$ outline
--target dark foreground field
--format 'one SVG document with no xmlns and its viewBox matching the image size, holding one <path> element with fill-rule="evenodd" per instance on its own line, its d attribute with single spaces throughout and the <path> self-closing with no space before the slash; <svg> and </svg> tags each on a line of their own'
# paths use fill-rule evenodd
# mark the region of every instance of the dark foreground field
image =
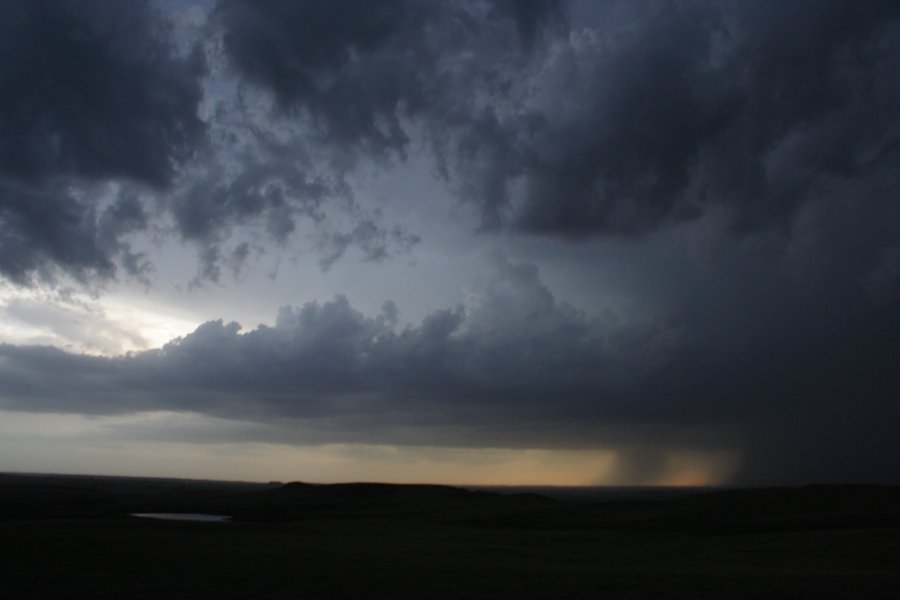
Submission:
<svg viewBox="0 0 900 600">
<path fill-rule="evenodd" d="M 900 598 L 900 488 L 815 486 L 793 489 L 743 490 L 681 496 L 615 496 L 615 502 L 566 502 L 528 494 L 510 495 L 437 486 L 228 484 L 166 480 L 0 475 L 0 598 L 436 598 Z M 134 512 L 199 512 L 233 515 L 229 523 L 155 521 L 127 516 Z"/>
</svg>

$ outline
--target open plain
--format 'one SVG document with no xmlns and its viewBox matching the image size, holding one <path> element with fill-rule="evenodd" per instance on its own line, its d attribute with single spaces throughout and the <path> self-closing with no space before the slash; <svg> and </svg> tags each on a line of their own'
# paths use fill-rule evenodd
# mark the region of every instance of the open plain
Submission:
<svg viewBox="0 0 900 600">
<path fill-rule="evenodd" d="M 259 484 L 120 478 L 6 475 L 0 478 L 0 588 L 6 598 L 736 598 L 897 598 L 900 587 L 900 488 L 860 486 L 815 486 L 684 494 L 646 494 L 632 501 L 626 493 L 605 501 L 562 501 L 534 494 L 474 491 L 446 486 Z M 230 514 L 230 522 L 164 521 L 132 517 L 133 512 Z"/>
</svg>

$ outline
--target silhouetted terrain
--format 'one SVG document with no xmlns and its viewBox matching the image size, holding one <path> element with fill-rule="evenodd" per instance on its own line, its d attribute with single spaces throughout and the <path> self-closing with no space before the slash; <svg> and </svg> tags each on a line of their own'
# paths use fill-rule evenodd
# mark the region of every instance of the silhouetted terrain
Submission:
<svg viewBox="0 0 900 600">
<path fill-rule="evenodd" d="M 682 494 L 639 490 L 579 497 L 578 503 L 530 493 L 481 491 L 434 485 L 339 484 L 261 484 L 133 478 L 20 475 L 0 475 L 0 591 L 4 598 L 768 598 L 899 598 L 900 591 L 900 488 L 869 486 L 815 486 Z M 227 514 L 234 520 L 224 523 L 147 520 L 129 514 L 155 512 Z"/>
</svg>

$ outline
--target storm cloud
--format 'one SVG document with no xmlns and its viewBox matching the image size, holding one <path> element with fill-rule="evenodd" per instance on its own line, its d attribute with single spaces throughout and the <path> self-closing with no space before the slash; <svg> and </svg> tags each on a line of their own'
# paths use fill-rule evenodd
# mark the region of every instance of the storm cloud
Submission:
<svg viewBox="0 0 900 600">
<path fill-rule="evenodd" d="M 273 141 L 259 131 L 240 140 L 226 111 L 239 101 L 219 98 L 208 57 L 212 40 L 201 37 L 180 44 L 170 15 L 152 2 L 115 3 L 87 0 L 68 2 L 6 2 L 2 8 L 0 98 L 0 230 L 3 234 L 0 274 L 17 283 L 52 280 L 61 273 L 88 284 L 113 278 L 119 271 L 146 281 L 152 266 L 150 259 L 131 250 L 129 235 L 153 228 L 155 235 L 168 229 L 197 248 L 199 279 L 217 279 L 223 252 L 233 253 L 243 242 L 236 240 L 227 251 L 223 247 L 237 227 L 259 224 L 269 237 L 259 248 L 277 247 L 295 230 L 297 221 L 321 222 L 325 200 L 350 217 L 349 232 L 363 220 L 381 236 L 389 239 L 388 229 L 370 215 L 360 219 L 341 179 L 315 173 L 297 148 L 272 148 Z M 371 252 L 362 242 L 363 253 L 376 261 L 396 249 L 388 243 Z M 403 232 L 397 249 L 407 247 L 414 236 Z M 348 236 L 343 229 L 329 234 Z M 239 128 L 255 127 L 244 122 Z"/>
<path fill-rule="evenodd" d="M 640 234 L 717 209 L 731 212 L 733 227 L 742 231 L 784 222 L 834 180 L 883 178 L 885 167 L 895 178 L 899 90 L 895 84 L 900 40 L 900 11 L 894 2 L 799 2 L 787 7 L 771 2 L 589 3 L 568 16 L 560 3 L 434 3 L 401 1 L 337 5 L 232 0 L 219 5 L 226 51 L 243 78 L 272 92 L 283 110 L 310 118 L 322 146 L 368 156 L 404 156 L 412 148 L 411 135 L 426 138 L 445 178 L 463 199 L 481 206 L 484 225 L 572 237 Z"/>
<path fill-rule="evenodd" d="M 104 184 L 121 179 L 160 189 L 169 187 L 180 163 L 189 157 L 204 137 L 205 125 L 197 116 L 204 62 L 198 53 L 178 57 L 168 45 L 165 26 L 142 2 L 114 3 L 90 1 L 44 2 L 5 2 L 0 10 L 0 53 L 4 66 L 0 73 L 0 227 L 3 243 L 0 274 L 19 282 L 57 267 L 81 279 L 108 276 L 115 270 L 113 260 L 120 245 L 109 238 L 144 225 L 133 209 L 103 209 Z"/>
<path fill-rule="evenodd" d="M 744 453 L 742 482 L 789 481 L 801 476 L 843 481 L 895 477 L 890 431 L 898 386 L 892 358 L 900 349 L 896 338 L 884 333 L 884 314 L 850 316 L 833 323 L 786 322 L 759 305 L 742 320 L 711 323 L 688 313 L 676 315 L 667 322 L 624 323 L 614 316 L 593 318 L 554 297 L 531 265 L 497 259 L 495 276 L 463 305 L 431 313 L 418 324 L 398 327 L 396 307 L 388 301 L 379 315 L 366 317 L 342 297 L 281 310 L 275 323 L 244 333 L 236 322 L 211 321 L 160 349 L 110 358 L 81 356 L 46 347 L 2 347 L 0 365 L 5 410 L 99 414 L 186 411 L 267 426 L 248 429 L 257 440 L 310 444 L 351 441 L 379 443 L 461 445 L 474 447 L 626 448 L 640 464 L 656 464 L 666 447 L 727 449 Z"/>
<path fill-rule="evenodd" d="M 414 153 L 427 156 L 443 182 L 460 200 L 479 209 L 482 230 L 508 229 L 566 238 L 644 235 L 676 223 L 722 212 L 724 228 L 739 233 L 789 225 L 802 206 L 820 200 L 823 189 L 852 182 L 868 184 L 870 195 L 890 195 L 897 177 L 899 10 L 895 2 L 798 2 L 786 7 L 774 2 L 569 3 L 547 0 L 431 3 L 412 0 L 343 3 L 221 0 L 189 40 L 173 26 L 180 17 L 145 3 L 80 2 L 11 2 L 4 4 L 0 183 L 5 250 L 0 268 L 7 278 L 20 282 L 57 268 L 80 279 L 112 277 L 117 263 L 135 272 L 127 241 L 136 221 L 126 223 L 112 244 L 98 238 L 96 219 L 123 186 L 135 185 L 148 214 L 197 249 L 199 279 L 217 279 L 223 263 L 240 254 L 243 227 L 267 236 L 256 251 L 282 248 L 301 225 L 323 230 L 315 250 L 326 267 L 353 244 L 371 261 L 411 250 L 419 233 L 374 217 L 357 203 L 347 177 L 373 163 L 388 170 Z M 338 212 L 341 225 L 322 224 Z"/>
<path fill-rule="evenodd" d="M 900 414 L 900 5 L 894 1 L 217 0 L 180 2 L 7 1 L 0 7 L 0 309 L 24 328 L 41 325 L 106 356 L 89 356 L 51 346 L 0 344 L 0 409 L 95 415 L 191 413 L 241 424 L 239 440 L 619 450 L 621 469 L 651 474 L 666 464 L 663 447 L 740 453 L 739 482 L 898 481 L 896 436 L 891 431 Z M 162 302 L 208 303 L 202 325 L 156 349 L 112 312 L 50 308 L 21 290 L 87 288 L 99 304 L 104 284 L 138 287 Z M 272 324 L 249 330 L 220 316 L 253 303 L 285 304 Z M 480 273 L 479 283 L 454 289 L 466 274 Z"/>
</svg>

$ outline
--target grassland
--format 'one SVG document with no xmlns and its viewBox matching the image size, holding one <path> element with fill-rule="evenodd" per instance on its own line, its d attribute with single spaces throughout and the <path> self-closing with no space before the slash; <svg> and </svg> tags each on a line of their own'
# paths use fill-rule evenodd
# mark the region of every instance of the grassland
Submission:
<svg viewBox="0 0 900 600">
<path fill-rule="evenodd" d="M 0 476 L 0 594 L 4 598 L 497 598 L 900 598 L 900 489 L 876 487 L 815 487 L 730 491 L 681 497 L 599 502 L 563 502 L 531 494 L 499 494 L 439 486 L 225 484 L 168 480 Z M 132 512 L 203 512 L 233 515 L 229 524 L 155 521 L 127 516 Z"/>
</svg>

